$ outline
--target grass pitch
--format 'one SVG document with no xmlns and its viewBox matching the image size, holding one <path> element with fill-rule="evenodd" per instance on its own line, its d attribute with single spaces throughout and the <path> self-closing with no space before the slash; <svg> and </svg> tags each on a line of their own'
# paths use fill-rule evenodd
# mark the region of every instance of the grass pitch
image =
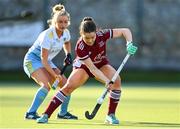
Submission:
<svg viewBox="0 0 180 129">
<path fill-rule="evenodd" d="M 24 120 L 24 115 L 26 111 L 31 103 L 32 99 L 38 88 L 38 86 L 27 83 L 26 84 L 18 83 L 14 84 L 10 83 L 0 83 L 0 128 L 19 128 L 24 129 L 29 128 L 50 128 L 73 129 L 98 129 L 121 128 L 143 129 L 147 128 L 164 129 L 176 129 L 174 128 L 180 129 L 180 85 L 175 87 L 171 85 L 164 87 L 153 85 L 150 86 L 145 84 L 140 86 L 128 85 L 130 86 L 123 85 L 123 90 L 120 104 L 119 104 L 116 115 L 121 121 L 120 125 L 116 126 L 105 125 L 104 122 L 107 110 L 107 97 L 100 109 L 95 118 L 91 120 L 87 120 L 84 115 L 84 112 L 87 110 L 91 112 L 94 107 L 96 103 L 96 99 L 101 95 L 104 89 L 102 85 L 98 84 L 95 88 L 93 84 L 86 85 L 80 88 L 73 92 L 72 97 L 69 108 L 70 112 L 78 116 L 80 120 L 57 120 L 56 116 L 59 109 L 55 111 L 49 120 L 49 124 L 38 124 L 32 120 Z M 45 109 L 49 101 L 53 95 L 57 91 L 50 91 L 46 100 L 41 106 L 38 111 L 40 115 Z"/>
</svg>

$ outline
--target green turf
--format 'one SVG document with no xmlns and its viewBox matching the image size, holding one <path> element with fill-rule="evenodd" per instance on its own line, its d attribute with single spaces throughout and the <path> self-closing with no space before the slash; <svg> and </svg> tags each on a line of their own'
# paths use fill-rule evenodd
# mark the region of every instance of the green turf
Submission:
<svg viewBox="0 0 180 129">
<path fill-rule="evenodd" d="M 169 87 L 160 87 L 155 85 L 151 86 L 145 85 L 140 87 L 132 85 L 123 87 L 123 94 L 121 98 L 121 102 L 117 110 L 117 117 L 121 120 L 121 124 L 117 126 L 108 126 L 104 124 L 104 120 L 107 110 L 107 98 L 105 102 L 104 102 L 97 115 L 93 120 L 87 120 L 84 116 L 84 112 L 87 110 L 91 111 L 95 104 L 97 99 L 101 94 L 103 90 L 103 86 L 94 87 L 91 85 L 82 87 L 74 92 L 72 95 L 72 98 L 69 109 L 72 113 L 78 115 L 79 120 L 57 120 L 56 115 L 58 110 L 56 110 L 50 119 L 48 124 L 38 124 L 34 121 L 28 120 L 24 120 L 24 114 L 29 106 L 38 87 L 35 85 L 31 87 L 30 84 L 26 84 L 0 83 L 0 128 L 45 128 L 78 129 L 83 129 L 90 128 L 88 129 L 121 128 L 131 128 L 135 129 L 136 128 L 140 129 L 151 128 L 164 129 L 169 128 L 171 129 L 180 128 L 180 88 L 169 85 Z M 42 113 L 47 105 L 51 97 L 56 91 L 51 91 L 47 99 L 39 109 L 39 113 Z"/>
</svg>

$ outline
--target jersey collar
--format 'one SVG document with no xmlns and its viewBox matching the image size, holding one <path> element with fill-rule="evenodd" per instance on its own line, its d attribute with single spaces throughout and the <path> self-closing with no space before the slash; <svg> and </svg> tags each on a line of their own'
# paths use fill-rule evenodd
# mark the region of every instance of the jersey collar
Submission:
<svg viewBox="0 0 180 129">
<path fill-rule="evenodd" d="M 54 26 L 53 28 L 53 32 L 54 38 L 57 40 L 59 40 L 63 37 L 64 31 L 61 37 L 59 38 L 56 32 L 56 30 Z"/>
</svg>

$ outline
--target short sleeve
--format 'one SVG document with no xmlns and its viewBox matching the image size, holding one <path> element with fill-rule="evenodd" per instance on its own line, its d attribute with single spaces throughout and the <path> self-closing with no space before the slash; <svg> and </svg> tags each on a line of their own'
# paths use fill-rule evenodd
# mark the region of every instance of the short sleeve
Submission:
<svg viewBox="0 0 180 129">
<path fill-rule="evenodd" d="M 44 35 L 41 35 L 40 42 L 41 49 L 42 48 L 44 48 L 49 50 L 51 47 L 51 42 L 48 36 Z"/>
<path fill-rule="evenodd" d="M 105 29 L 101 30 L 101 32 L 103 36 L 103 38 L 105 41 L 113 37 L 112 29 Z"/>
<path fill-rule="evenodd" d="M 78 44 L 77 43 L 76 49 L 75 49 L 77 57 L 81 60 L 85 60 L 86 59 L 89 57 L 89 54 L 87 50 L 86 49 L 85 45 L 81 42 Z"/>
</svg>

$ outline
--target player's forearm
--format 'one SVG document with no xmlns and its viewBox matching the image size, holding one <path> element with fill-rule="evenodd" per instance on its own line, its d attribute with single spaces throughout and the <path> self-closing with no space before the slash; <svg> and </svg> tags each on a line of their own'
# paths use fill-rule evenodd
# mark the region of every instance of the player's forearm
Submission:
<svg viewBox="0 0 180 129">
<path fill-rule="evenodd" d="M 42 63 L 44 67 L 52 77 L 56 78 L 57 74 L 55 72 L 48 63 L 47 61 L 42 61 Z"/>
<path fill-rule="evenodd" d="M 127 40 L 125 41 L 127 41 L 131 42 L 132 40 L 132 34 L 130 30 L 131 29 L 125 28 L 115 28 L 117 29 L 113 29 L 113 38 L 118 38 L 122 36 Z"/>
<path fill-rule="evenodd" d="M 96 68 L 92 69 L 91 67 L 91 70 L 90 70 L 93 75 L 94 75 L 96 79 L 105 84 L 108 83 L 109 83 L 110 80 L 98 69 Z"/>
<path fill-rule="evenodd" d="M 123 35 L 126 40 L 126 41 L 131 42 L 132 40 L 132 35 L 131 31 L 127 28 L 124 28 L 122 32 Z"/>
<path fill-rule="evenodd" d="M 68 42 L 64 44 L 63 48 L 66 55 L 69 53 L 71 53 L 71 44 L 72 43 Z"/>
<path fill-rule="evenodd" d="M 87 66 L 90 71 L 95 77 L 95 78 L 104 83 L 109 83 L 109 79 L 95 66 L 90 58 L 88 58 L 84 60 L 83 63 Z"/>
</svg>

